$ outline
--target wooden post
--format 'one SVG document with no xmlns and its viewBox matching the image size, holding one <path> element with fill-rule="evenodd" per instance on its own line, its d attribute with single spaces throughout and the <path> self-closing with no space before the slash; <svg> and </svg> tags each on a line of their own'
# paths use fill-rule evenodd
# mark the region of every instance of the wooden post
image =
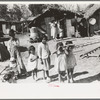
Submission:
<svg viewBox="0 0 100 100">
<path fill-rule="evenodd" d="M 77 18 L 78 18 L 75 13 L 75 38 L 76 36 L 76 32 L 78 31 L 77 22 Z"/>
<path fill-rule="evenodd" d="M 22 35 L 24 33 L 23 30 L 23 21 L 22 24 Z"/>
<path fill-rule="evenodd" d="M 27 34 L 29 29 L 28 26 L 28 21 L 27 23 Z"/>
<path fill-rule="evenodd" d="M 46 30 L 48 38 L 49 39 L 51 39 L 51 30 L 49 22 L 52 20 L 50 19 L 52 18 L 48 17 L 46 18 L 45 18 Z"/>
<path fill-rule="evenodd" d="M 87 33 L 88 37 L 90 37 L 89 32 L 89 24 L 88 19 L 86 19 L 87 23 Z"/>
</svg>

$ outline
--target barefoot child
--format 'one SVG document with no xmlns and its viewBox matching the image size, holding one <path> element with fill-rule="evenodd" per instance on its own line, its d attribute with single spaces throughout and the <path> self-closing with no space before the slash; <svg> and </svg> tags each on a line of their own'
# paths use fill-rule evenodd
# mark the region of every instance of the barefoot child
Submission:
<svg viewBox="0 0 100 100">
<path fill-rule="evenodd" d="M 66 48 L 65 51 L 67 58 L 67 65 L 68 63 L 67 67 L 67 71 L 68 75 L 67 74 L 68 78 L 67 76 L 68 80 L 68 83 L 73 82 L 74 82 L 73 75 L 74 68 L 76 65 L 76 59 L 73 53 L 73 50 L 74 46 L 72 42 L 73 41 L 67 41 L 65 44 Z M 71 82 L 70 80 L 71 77 Z"/>
<path fill-rule="evenodd" d="M 45 72 L 47 76 L 47 82 L 51 81 L 50 80 L 49 70 L 50 68 L 50 52 L 49 47 L 47 43 L 47 39 L 45 37 L 41 40 L 43 41 L 39 44 L 38 49 L 38 55 L 41 62 L 41 64 L 43 64 L 45 70 L 44 71 L 44 80 L 45 78 Z"/>
<path fill-rule="evenodd" d="M 56 50 L 57 48 L 56 55 L 55 64 L 55 68 L 58 72 L 59 83 L 60 82 L 62 82 L 62 78 L 65 78 L 67 65 L 67 58 L 65 53 L 63 49 L 63 44 L 64 43 L 60 42 L 56 44 Z"/>
<path fill-rule="evenodd" d="M 35 74 L 37 78 L 37 70 L 38 58 L 35 51 L 35 47 L 34 46 L 30 46 L 29 49 L 29 55 L 27 67 L 26 69 L 27 69 L 28 74 L 31 74 L 32 72 L 33 78 L 34 80 L 35 78 Z"/>
</svg>

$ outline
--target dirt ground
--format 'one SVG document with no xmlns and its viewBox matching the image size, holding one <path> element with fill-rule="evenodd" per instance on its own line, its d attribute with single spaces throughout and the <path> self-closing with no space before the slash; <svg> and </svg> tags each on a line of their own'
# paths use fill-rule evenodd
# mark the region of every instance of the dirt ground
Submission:
<svg viewBox="0 0 100 100">
<path fill-rule="evenodd" d="M 91 53 L 89 58 L 84 58 L 83 60 L 80 56 L 80 54 L 84 53 L 85 51 L 90 49 L 96 46 L 99 46 L 100 44 L 100 42 L 99 43 L 86 46 L 77 48 L 74 50 L 76 59 L 77 59 L 77 65 L 74 70 L 74 77 L 75 83 L 89 83 L 96 82 L 100 81 L 100 58 L 98 56 L 100 55 L 100 51 L 99 49 L 93 53 Z M 37 51 L 38 43 L 29 43 L 29 35 L 27 34 L 22 34 L 24 35 L 20 35 L 16 36 L 20 39 L 20 45 L 24 48 L 28 47 L 27 48 L 31 45 L 34 45 L 36 48 Z M 73 43 L 76 45 L 81 45 L 79 44 L 87 43 L 91 42 L 100 41 L 100 37 L 100 36 L 93 36 L 95 37 L 87 38 L 89 37 L 83 38 L 79 38 L 73 39 Z M 33 83 L 34 81 L 31 75 L 30 77 L 24 78 L 17 80 L 17 83 Z M 25 65 L 26 66 L 27 66 L 28 52 L 27 50 L 23 49 L 21 53 L 23 61 Z M 55 46 L 57 42 L 56 40 L 56 42 L 52 40 L 48 42 L 50 50 L 52 54 L 55 50 Z M 9 59 L 8 61 L 2 62 L 0 62 L 0 73 L 9 63 Z M 38 73 L 38 79 L 40 79 L 36 82 L 38 83 L 42 82 L 46 82 L 46 81 L 41 79 L 43 76 L 43 72 L 41 71 L 39 72 Z M 54 67 L 50 69 L 50 76 L 52 76 L 56 74 L 54 71 Z M 54 65 L 54 55 L 51 55 L 51 65 Z M 42 69 L 43 66 L 39 65 L 38 64 L 39 69 Z M 51 81 L 51 83 L 56 82 L 58 82 L 58 80 L 53 80 L 55 81 Z M 61 42 L 65 43 L 66 39 L 65 39 Z M 0 80 L 2 77 L 4 75 L 0 75 Z M 6 43 L 7 45 L 7 42 Z M 0 81 L 1 83 L 1 80 Z M 65 82 L 66 84 L 66 81 Z"/>
</svg>

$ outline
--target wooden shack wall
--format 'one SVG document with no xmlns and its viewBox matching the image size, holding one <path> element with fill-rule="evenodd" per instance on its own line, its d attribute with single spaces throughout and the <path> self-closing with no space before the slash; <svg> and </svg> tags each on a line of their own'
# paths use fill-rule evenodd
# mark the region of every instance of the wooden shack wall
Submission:
<svg viewBox="0 0 100 100">
<path fill-rule="evenodd" d="M 75 35 L 75 28 L 73 27 L 71 23 L 71 19 L 66 19 L 66 25 L 65 23 L 66 27 L 66 36 L 68 37 L 72 37 L 72 35 Z"/>
<path fill-rule="evenodd" d="M 2 31 L 2 23 L 0 23 L 0 31 Z"/>
</svg>

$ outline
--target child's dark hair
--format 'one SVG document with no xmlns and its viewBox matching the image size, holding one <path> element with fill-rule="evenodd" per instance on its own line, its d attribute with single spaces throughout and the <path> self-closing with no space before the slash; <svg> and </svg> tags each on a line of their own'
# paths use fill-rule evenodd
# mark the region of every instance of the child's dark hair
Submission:
<svg viewBox="0 0 100 100">
<path fill-rule="evenodd" d="M 30 51 L 35 51 L 35 48 L 32 44 L 29 48 L 29 53 L 30 55 Z"/>
<path fill-rule="evenodd" d="M 72 41 L 66 41 L 65 45 L 69 45 L 68 46 L 67 50 L 69 51 L 69 48 L 72 48 L 73 50 L 74 46 L 74 45 Z"/>
<path fill-rule="evenodd" d="M 46 40 L 47 41 L 48 40 L 46 36 L 43 36 L 42 40 Z"/>
<path fill-rule="evenodd" d="M 56 51 L 60 45 L 61 48 L 63 45 L 63 43 L 62 42 L 58 42 L 56 45 Z"/>
<path fill-rule="evenodd" d="M 71 41 L 66 41 L 65 45 L 72 44 L 74 43 Z"/>
<path fill-rule="evenodd" d="M 11 37 L 15 36 L 14 30 L 12 28 L 9 32 L 9 36 L 13 36 Z"/>
</svg>

